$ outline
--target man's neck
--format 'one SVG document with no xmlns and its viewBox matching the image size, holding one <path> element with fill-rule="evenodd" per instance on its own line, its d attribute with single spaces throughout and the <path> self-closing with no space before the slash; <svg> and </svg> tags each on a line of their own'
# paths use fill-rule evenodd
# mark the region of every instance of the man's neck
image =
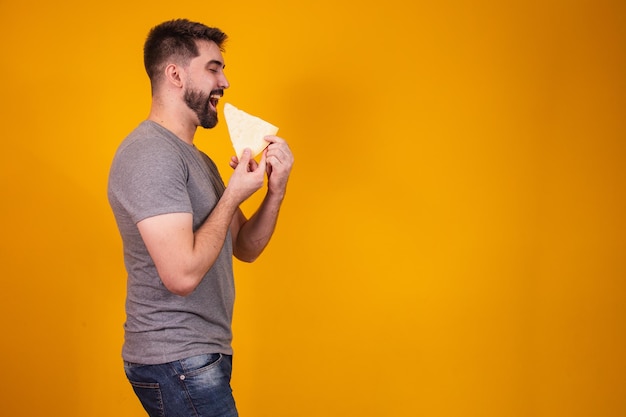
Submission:
<svg viewBox="0 0 626 417">
<path fill-rule="evenodd" d="M 193 141 L 196 130 L 197 127 L 187 119 L 187 115 L 175 109 L 169 109 L 162 105 L 153 102 L 153 104 L 148 119 L 164 127 L 169 130 L 186 143 L 193 145 Z"/>
</svg>

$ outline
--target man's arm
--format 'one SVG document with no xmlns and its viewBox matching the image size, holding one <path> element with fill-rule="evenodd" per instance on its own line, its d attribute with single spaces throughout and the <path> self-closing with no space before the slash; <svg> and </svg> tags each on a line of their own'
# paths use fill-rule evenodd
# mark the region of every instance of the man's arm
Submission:
<svg viewBox="0 0 626 417">
<path fill-rule="evenodd" d="M 242 162 L 235 170 L 221 198 L 207 219 L 194 234 L 191 213 L 171 213 L 147 218 L 137 224 L 139 231 L 154 262 L 160 277 L 166 288 L 176 295 L 186 296 L 193 291 L 216 260 L 223 246 L 229 228 L 236 213 L 240 212 L 238 206 L 263 185 L 266 168 L 265 155 L 259 164 L 250 164 L 250 155 L 248 150 L 242 157 Z"/>
<path fill-rule="evenodd" d="M 292 152 L 284 140 L 275 136 L 267 136 L 266 139 L 271 143 L 264 152 L 263 156 L 266 160 L 268 180 L 268 188 L 267 193 L 259 208 L 249 220 L 239 209 L 235 214 L 231 225 L 231 233 L 233 240 L 233 252 L 238 259 L 247 262 L 252 262 L 261 254 L 269 242 L 274 232 L 282 202 L 285 196 L 287 183 L 294 160 Z M 235 169 L 238 165 L 238 160 L 234 157 L 230 164 Z"/>
</svg>

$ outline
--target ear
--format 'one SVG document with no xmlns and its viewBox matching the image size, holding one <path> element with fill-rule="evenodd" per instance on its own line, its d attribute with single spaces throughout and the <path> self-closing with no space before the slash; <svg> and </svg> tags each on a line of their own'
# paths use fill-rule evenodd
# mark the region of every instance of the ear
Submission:
<svg viewBox="0 0 626 417">
<path fill-rule="evenodd" d="M 177 65 L 172 63 L 167 65 L 164 72 L 165 76 L 166 82 L 180 89 L 183 85 L 181 68 Z"/>
</svg>

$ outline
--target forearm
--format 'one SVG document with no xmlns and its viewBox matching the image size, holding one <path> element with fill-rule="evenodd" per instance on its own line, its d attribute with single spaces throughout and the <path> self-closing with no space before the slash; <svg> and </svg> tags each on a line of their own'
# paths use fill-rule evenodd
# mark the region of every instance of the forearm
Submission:
<svg viewBox="0 0 626 417">
<path fill-rule="evenodd" d="M 219 201 L 209 216 L 202 225 L 198 228 L 194 234 L 194 239 L 192 251 L 192 255 L 196 261 L 196 265 L 201 279 L 212 266 L 217 258 L 223 246 L 225 240 L 234 214 L 238 209 L 238 202 L 232 199 L 226 192 Z"/>
<path fill-rule="evenodd" d="M 251 262 L 257 259 L 269 242 L 275 230 L 280 209 L 285 194 L 273 194 L 268 192 L 258 209 L 241 227 L 234 244 L 234 255 L 240 260 L 246 262 Z"/>
<path fill-rule="evenodd" d="M 186 245 L 188 249 L 169 254 L 170 262 L 158 269 L 164 283 L 169 290 L 176 294 L 185 296 L 193 292 L 216 261 L 223 247 L 233 215 L 238 208 L 238 204 L 225 193 L 203 224 L 193 233 L 191 241 Z"/>
<path fill-rule="evenodd" d="M 214 264 L 222 249 L 229 230 L 234 222 L 233 217 L 240 214 L 239 205 L 263 185 L 263 179 L 266 167 L 264 162 L 259 165 L 249 163 L 249 150 L 247 150 L 244 162 L 237 167 L 219 201 L 205 222 L 194 234 L 193 252 L 195 259 L 199 261 L 194 279 L 196 285 L 200 282 L 206 273 Z"/>
</svg>

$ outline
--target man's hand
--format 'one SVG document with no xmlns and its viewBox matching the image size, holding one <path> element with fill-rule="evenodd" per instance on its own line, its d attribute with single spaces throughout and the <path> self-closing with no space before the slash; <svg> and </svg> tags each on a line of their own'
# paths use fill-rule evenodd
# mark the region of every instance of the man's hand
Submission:
<svg viewBox="0 0 626 417">
<path fill-rule="evenodd" d="M 270 194 L 284 196 L 288 179 L 293 165 L 294 159 L 293 155 L 288 145 L 285 140 L 277 136 L 266 136 L 265 140 L 269 142 L 268 147 L 263 151 L 261 161 L 266 164 L 264 169 L 267 173 L 268 179 L 268 190 Z M 233 156 L 230 162 L 230 166 L 235 169 L 241 164 L 249 164 L 255 172 L 257 168 L 256 160 L 250 158 L 247 163 L 242 159 L 240 162 L 237 157 Z"/>
<path fill-rule="evenodd" d="M 233 176 L 240 170 L 249 170 L 255 174 L 261 173 L 262 177 L 267 173 L 268 181 L 268 191 L 263 201 L 255 213 L 248 220 L 240 210 L 234 215 L 231 227 L 231 235 L 233 239 L 233 253 L 239 259 L 246 262 L 252 262 L 261 254 L 268 243 L 274 231 L 294 159 L 293 155 L 285 140 L 276 136 L 266 136 L 265 140 L 269 142 L 268 147 L 262 153 L 261 160 L 258 164 L 245 153 L 240 160 L 236 157 L 231 158 L 230 166 L 236 170 Z"/>
<path fill-rule="evenodd" d="M 288 145 L 284 139 L 276 136 L 266 136 L 265 138 L 270 144 L 263 153 L 266 158 L 266 169 L 268 177 L 268 190 L 270 194 L 276 194 L 282 197 L 285 193 L 288 179 L 293 165 L 294 159 L 293 155 Z"/>
<path fill-rule="evenodd" d="M 245 148 L 240 160 L 234 157 L 230 164 L 235 169 L 230 178 L 225 192 L 232 198 L 240 204 L 263 186 L 264 180 L 264 176 L 266 169 L 266 156 L 262 155 L 260 162 L 258 163 L 252 158 L 250 149 Z"/>
</svg>

